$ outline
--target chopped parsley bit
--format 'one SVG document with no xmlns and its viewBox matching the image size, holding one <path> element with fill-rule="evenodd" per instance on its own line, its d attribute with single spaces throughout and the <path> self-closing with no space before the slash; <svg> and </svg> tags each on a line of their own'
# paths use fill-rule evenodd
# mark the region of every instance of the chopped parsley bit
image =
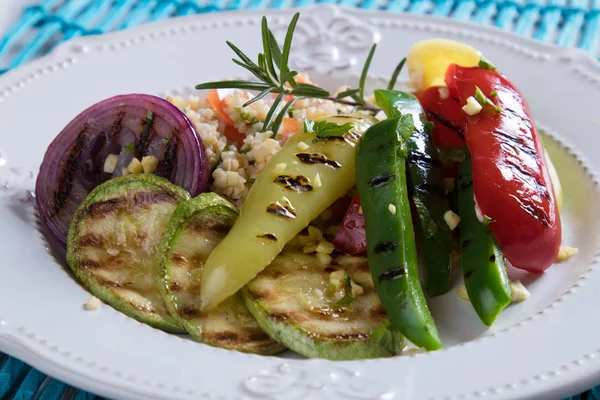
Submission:
<svg viewBox="0 0 600 400">
<path fill-rule="evenodd" d="M 251 185 L 252 184 L 257 180 L 254 178 L 249 178 L 248 181 Z"/>
<path fill-rule="evenodd" d="M 150 111 L 148 110 L 146 114 L 146 121 L 149 125 L 150 124 L 152 123 L 154 118 L 154 114 Z"/>
<path fill-rule="evenodd" d="M 126 153 L 131 154 L 133 154 L 134 149 L 135 145 L 135 142 L 131 142 L 123 147 Z"/>
<path fill-rule="evenodd" d="M 435 129 L 435 125 L 433 122 L 426 120 L 424 120 L 423 123 L 425 132 L 429 134 L 431 134 Z"/>
<path fill-rule="evenodd" d="M 488 97 L 484 95 L 480 88 L 477 85 L 474 97 L 481 106 L 484 107 L 487 105 L 491 106 L 495 111 L 497 113 L 501 113 L 502 111 L 501 107 L 493 103 Z"/>
<path fill-rule="evenodd" d="M 484 57 L 482 56 L 478 64 L 479 67 L 485 69 L 493 71 L 496 71 L 497 69 L 495 66 Z"/>
<path fill-rule="evenodd" d="M 494 90 L 492 91 L 491 91 L 489 96 L 492 97 L 496 97 L 498 95 L 496 91 Z"/>
<path fill-rule="evenodd" d="M 256 118 L 255 117 L 251 118 L 249 117 L 248 113 L 243 110 L 243 108 L 237 107 L 233 109 L 239 114 L 241 118 L 244 122 L 245 123 L 249 125 L 253 125 L 257 122 L 258 122 Z"/>
<path fill-rule="evenodd" d="M 249 153 L 251 151 L 251 147 L 247 147 L 242 149 L 241 150 L 240 148 L 239 153 L 244 154 Z"/>
<path fill-rule="evenodd" d="M 482 222 L 484 226 L 488 226 L 491 223 L 496 222 L 496 220 L 494 220 L 488 216 L 486 215 L 484 215 L 483 222 Z"/>
<path fill-rule="evenodd" d="M 353 123 L 349 122 L 340 125 L 340 124 L 334 122 L 324 121 L 304 120 L 304 131 L 307 133 L 314 133 L 318 139 L 313 139 L 313 143 L 326 140 L 326 139 L 334 137 L 343 137 L 348 131 L 354 127 Z"/>
<path fill-rule="evenodd" d="M 171 138 L 172 137 L 168 136 L 166 137 L 161 140 L 164 145 L 167 146 L 169 143 L 171 139 Z"/>
<path fill-rule="evenodd" d="M 338 301 L 334 303 L 335 306 L 340 307 L 346 307 L 350 305 L 355 299 L 355 298 L 351 293 L 344 295 L 344 297 Z"/>
</svg>

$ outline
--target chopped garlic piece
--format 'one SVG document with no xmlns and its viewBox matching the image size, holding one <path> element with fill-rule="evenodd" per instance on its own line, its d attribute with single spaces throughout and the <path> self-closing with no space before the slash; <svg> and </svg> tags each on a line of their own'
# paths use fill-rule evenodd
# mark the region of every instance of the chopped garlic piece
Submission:
<svg viewBox="0 0 600 400">
<path fill-rule="evenodd" d="M 117 249 L 113 248 L 110 248 L 106 250 L 107 253 L 112 256 L 116 256 L 121 252 Z"/>
<path fill-rule="evenodd" d="M 477 115 L 481 112 L 483 108 L 481 104 L 472 96 L 470 96 L 467 100 L 466 104 L 462 107 L 463 111 L 467 114 L 471 116 Z"/>
<path fill-rule="evenodd" d="M 354 298 L 355 296 L 355 298 L 365 293 L 363 287 L 357 284 L 352 280 L 350 281 L 351 285 L 351 291 Z"/>
<path fill-rule="evenodd" d="M 112 174 L 115 170 L 118 163 L 118 155 L 114 154 L 109 154 L 111 155 L 108 155 L 104 162 L 103 171 L 106 173 Z"/>
<path fill-rule="evenodd" d="M 307 150 L 309 147 L 309 145 L 305 144 L 307 143 L 301 141 L 301 142 L 298 143 L 297 146 L 298 149 L 304 151 L 302 150 Z"/>
<path fill-rule="evenodd" d="M 438 88 L 440 99 L 444 100 L 445 99 L 449 98 L 449 89 L 446 87 L 442 87 Z"/>
<path fill-rule="evenodd" d="M 344 269 L 340 269 L 331 273 L 329 277 L 329 280 L 334 290 L 337 290 L 343 287 L 346 276 L 346 273 Z"/>
<path fill-rule="evenodd" d="M 578 253 L 578 249 L 576 248 L 565 246 L 561 246 L 558 253 L 556 261 L 559 262 L 565 261 L 572 257 Z"/>
<path fill-rule="evenodd" d="M 530 293 L 529 292 L 523 284 L 518 280 L 510 283 L 511 293 L 511 301 L 514 302 L 518 302 L 523 301 L 529 298 L 530 297 Z"/>
<path fill-rule="evenodd" d="M 455 178 L 443 178 L 445 189 L 449 192 L 453 192 L 455 189 Z"/>
<path fill-rule="evenodd" d="M 363 215 L 363 211 L 362 206 L 359 206 L 358 213 L 359 215 Z"/>
<path fill-rule="evenodd" d="M 311 225 L 309 226 L 308 227 L 308 236 L 313 239 L 316 240 L 320 240 L 323 238 L 323 234 L 321 230 Z"/>
<path fill-rule="evenodd" d="M 317 173 L 314 179 L 313 186 L 315 188 L 321 187 L 322 185 L 321 179 L 319 174 Z"/>
<path fill-rule="evenodd" d="M 466 301 L 470 301 L 466 288 L 466 287 L 464 284 L 460 286 L 457 291 L 457 295 L 462 299 Z"/>
<path fill-rule="evenodd" d="M 93 311 L 98 309 L 101 307 L 102 303 L 97 297 L 93 296 L 91 296 L 86 302 L 84 305 L 84 309 L 88 311 Z"/>
<path fill-rule="evenodd" d="M 332 260 L 332 258 L 330 255 L 321 253 L 317 253 L 316 256 L 320 262 L 321 264 L 325 266 L 330 264 Z"/>
<path fill-rule="evenodd" d="M 323 297 L 324 295 L 323 291 L 320 289 L 316 288 L 315 290 L 314 288 L 314 293 L 319 297 Z"/>
<path fill-rule="evenodd" d="M 457 227 L 461 220 L 461 218 L 451 210 L 447 210 L 444 215 L 444 219 L 450 229 L 450 230 L 454 230 Z"/>
<path fill-rule="evenodd" d="M 159 161 L 158 158 L 152 155 L 150 155 L 142 158 L 141 165 L 142 163 L 143 171 L 146 173 L 152 173 L 156 172 L 158 165 Z"/>
<path fill-rule="evenodd" d="M 392 215 L 396 215 L 396 206 L 390 203 L 388 206 L 389 213 L 390 212 Z"/>
<path fill-rule="evenodd" d="M 142 164 L 137 158 L 133 158 L 127 168 L 128 171 L 132 174 L 138 174 L 143 172 L 143 168 Z"/>
<path fill-rule="evenodd" d="M 284 172 L 287 166 L 287 164 L 285 163 L 279 163 L 275 165 L 274 171 L 276 174 L 280 174 Z"/>
<path fill-rule="evenodd" d="M 318 246 L 317 244 L 312 244 L 314 245 L 308 245 L 303 248 L 303 253 L 305 254 L 309 254 L 315 252 Z"/>
<path fill-rule="evenodd" d="M 335 247 L 332 243 L 331 243 L 324 240 L 320 242 L 319 242 L 318 246 L 317 246 L 315 251 L 318 253 L 326 254 L 330 254 L 334 251 Z"/>
</svg>

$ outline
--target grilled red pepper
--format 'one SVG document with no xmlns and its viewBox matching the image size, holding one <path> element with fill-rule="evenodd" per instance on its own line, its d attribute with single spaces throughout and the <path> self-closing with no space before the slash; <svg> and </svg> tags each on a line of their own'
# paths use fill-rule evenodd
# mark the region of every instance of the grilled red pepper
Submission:
<svg viewBox="0 0 600 400">
<path fill-rule="evenodd" d="M 468 98 L 476 95 L 477 89 L 489 102 L 480 113 L 472 116 L 466 114 L 465 137 L 472 159 L 474 194 L 476 202 L 488 222 L 491 230 L 506 257 L 515 267 L 535 273 L 541 273 L 553 263 L 558 253 L 562 235 L 560 218 L 542 146 L 527 104 L 522 95 L 509 80 L 495 70 L 477 67 L 468 68 L 451 65 L 447 72 L 446 81 L 452 95 L 456 95 L 461 104 L 465 104 Z"/>
<path fill-rule="evenodd" d="M 464 113 L 458 99 L 449 96 L 447 88 L 431 87 L 426 90 L 417 96 L 426 113 L 429 120 L 435 124 L 435 129 L 432 134 L 432 139 L 435 146 L 444 148 L 449 147 L 463 148 L 465 144 L 464 141 Z"/>
<path fill-rule="evenodd" d="M 333 243 L 337 249 L 351 255 L 359 254 L 366 251 L 367 247 L 364 217 L 362 215 L 358 193 L 356 193 L 353 198 L 347 210 L 340 228 L 336 234 Z"/>
</svg>

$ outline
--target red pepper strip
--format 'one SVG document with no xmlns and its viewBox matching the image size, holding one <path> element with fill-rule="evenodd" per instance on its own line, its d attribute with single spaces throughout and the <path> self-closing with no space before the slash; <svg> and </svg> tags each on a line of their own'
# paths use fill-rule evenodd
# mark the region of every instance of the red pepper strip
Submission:
<svg viewBox="0 0 600 400">
<path fill-rule="evenodd" d="M 476 86 L 495 104 L 501 108 L 501 112 L 496 112 L 492 106 L 485 106 L 482 112 L 473 116 L 466 116 L 465 138 L 472 158 L 474 194 L 476 202 L 484 215 L 490 218 L 489 226 L 503 253 L 513 266 L 534 273 L 541 273 L 553 264 L 559 251 L 562 235 L 560 218 L 542 146 L 525 99 L 509 80 L 496 71 L 477 67 L 467 68 L 453 65 L 448 70 L 446 77 L 447 86 L 457 93 L 461 104 L 465 104 L 469 96 L 475 96 Z"/>
<path fill-rule="evenodd" d="M 345 214 L 341 227 L 334 237 L 333 243 L 337 249 L 342 251 L 348 254 L 353 255 L 366 251 L 367 247 L 366 240 L 365 224 L 363 216 L 360 210 L 360 202 L 358 194 L 356 192 Z"/>
<path fill-rule="evenodd" d="M 431 87 L 426 90 L 417 96 L 427 115 L 428 119 L 434 123 L 436 127 L 432 135 L 433 144 L 437 147 L 454 147 L 461 148 L 465 146 L 464 137 L 464 113 L 458 100 L 449 96 L 449 95 L 442 99 L 440 90 L 448 90 L 447 88 Z"/>
</svg>

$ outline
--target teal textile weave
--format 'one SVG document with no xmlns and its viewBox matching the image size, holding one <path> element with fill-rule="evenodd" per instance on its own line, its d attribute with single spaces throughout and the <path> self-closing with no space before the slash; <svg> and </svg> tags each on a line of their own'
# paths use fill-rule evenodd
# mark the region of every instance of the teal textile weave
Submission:
<svg viewBox="0 0 600 400">
<path fill-rule="evenodd" d="M 337 4 L 371 10 L 383 10 L 440 16 L 494 26 L 545 42 L 565 46 L 579 47 L 600 58 L 600 0 L 534 0 L 512 1 L 490 0 L 219 0 L 197 1 L 175 0 L 44 0 L 35 5 L 25 8 L 20 17 L 7 32 L 0 32 L 0 74 L 18 66 L 46 53 L 61 42 L 78 36 L 105 33 L 171 17 L 225 10 L 248 9 L 276 9 L 305 6 L 320 3 Z M 0 353 L 0 400 L 96 400 L 100 397 L 78 390 L 51 378 L 15 359 Z M 570 399 L 576 400 L 600 400 L 600 385 Z"/>
</svg>

